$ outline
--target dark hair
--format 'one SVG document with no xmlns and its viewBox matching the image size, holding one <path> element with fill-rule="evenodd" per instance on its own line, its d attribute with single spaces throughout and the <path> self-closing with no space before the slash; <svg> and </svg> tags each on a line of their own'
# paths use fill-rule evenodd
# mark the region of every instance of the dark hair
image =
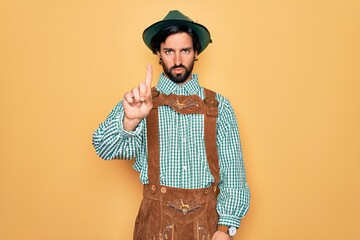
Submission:
<svg viewBox="0 0 360 240">
<path fill-rule="evenodd" d="M 154 54 L 156 54 L 158 50 L 159 52 L 160 50 L 160 44 L 164 42 L 167 38 L 169 36 L 173 34 L 180 33 L 184 33 L 182 32 L 189 34 L 192 38 L 194 51 L 198 52 L 201 50 L 201 46 L 199 40 L 199 38 L 195 31 L 189 27 L 184 25 L 178 25 L 180 26 L 173 25 L 175 26 L 169 26 L 159 31 L 151 40 L 151 49 Z"/>
</svg>

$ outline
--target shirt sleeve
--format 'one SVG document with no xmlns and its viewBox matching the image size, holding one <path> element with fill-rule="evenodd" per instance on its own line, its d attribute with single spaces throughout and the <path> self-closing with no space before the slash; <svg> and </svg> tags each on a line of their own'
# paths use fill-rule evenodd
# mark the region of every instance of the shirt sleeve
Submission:
<svg viewBox="0 0 360 240">
<path fill-rule="evenodd" d="M 93 133 L 92 143 L 95 149 L 98 156 L 105 160 L 118 159 L 122 159 L 129 160 L 135 158 L 138 147 L 140 146 L 143 140 L 142 134 L 144 127 L 144 121 L 141 121 L 135 130 L 131 132 L 124 130 L 123 123 L 124 113 L 122 101 L 116 105 L 116 106 L 111 112 L 103 123 L 101 123 L 97 129 Z"/>
<path fill-rule="evenodd" d="M 247 183 L 242 151 L 241 146 L 237 121 L 236 122 L 236 117 L 229 101 L 221 98 L 219 108 L 219 115 L 217 121 L 217 140 L 219 160 L 220 170 L 220 180 L 219 187 L 220 191 L 217 203 L 217 210 L 219 214 L 219 225 L 232 226 L 238 228 L 242 219 L 248 211 L 250 204 L 250 192 Z"/>
</svg>

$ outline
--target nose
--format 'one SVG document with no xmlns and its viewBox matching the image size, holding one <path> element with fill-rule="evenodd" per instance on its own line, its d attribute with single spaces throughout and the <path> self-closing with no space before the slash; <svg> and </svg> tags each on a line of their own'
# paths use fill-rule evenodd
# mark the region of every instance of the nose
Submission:
<svg viewBox="0 0 360 240">
<path fill-rule="evenodd" d="M 178 65 L 182 64 L 182 60 L 181 55 L 180 53 L 176 53 L 175 55 L 175 59 L 174 62 L 175 60 L 175 65 L 180 66 Z"/>
</svg>

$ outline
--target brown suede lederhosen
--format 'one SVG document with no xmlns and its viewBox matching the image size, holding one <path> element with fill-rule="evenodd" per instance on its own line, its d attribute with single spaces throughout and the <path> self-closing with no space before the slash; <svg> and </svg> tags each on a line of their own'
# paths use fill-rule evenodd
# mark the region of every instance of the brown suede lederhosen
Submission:
<svg viewBox="0 0 360 240">
<path fill-rule="evenodd" d="M 216 197 L 218 193 L 217 186 L 219 182 L 219 167 L 216 143 L 216 118 L 218 114 L 218 103 L 215 97 L 215 93 L 209 90 L 205 89 L 205 99 L 203 100 L 198 96 L 194 95 L 190 96 L 172 95 L 167 96 L 158 92 L 154 87 L 152 91 L 153 103 L 154 105 L 147 118 L 148 170 L 148 174 L 149 184 L 144 185 L 143 194 L 143 198 L 138 215 L 136 220 L 134 234 L 134 240 L 210 240 L 217 228 L 218 216 L 216 209 Z M 160 158 L 158 116 L 158 106 L 167 105 L 179 113 L 184 114 L 204 114 L 204 126 L 206 154 L 210 170 L 215 181 L 209 188 L 197 189 L 186 189 L 169 187 L 160 185 Z"/>
</svg>

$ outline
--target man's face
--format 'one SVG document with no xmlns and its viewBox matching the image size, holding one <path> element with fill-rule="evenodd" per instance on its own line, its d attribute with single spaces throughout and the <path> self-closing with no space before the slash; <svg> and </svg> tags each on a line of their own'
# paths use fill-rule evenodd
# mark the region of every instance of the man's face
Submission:
<svg viewBox="0 0 360 240">
<path fill-rule="evenodd" d="M 166 38 L 165 42 L 161 43 L 160 50 L 157 54 L 162 60 L 162 64 L 165 76 L 171 80 L 176 83 L 184 83 L 190 79 L 194 64 L 194 60 L 197 54 L 195 51 L 194 52 L 192 39 L 190 35 L 186 33 L 177 33 L 171 35 Z"/>
</svg>

